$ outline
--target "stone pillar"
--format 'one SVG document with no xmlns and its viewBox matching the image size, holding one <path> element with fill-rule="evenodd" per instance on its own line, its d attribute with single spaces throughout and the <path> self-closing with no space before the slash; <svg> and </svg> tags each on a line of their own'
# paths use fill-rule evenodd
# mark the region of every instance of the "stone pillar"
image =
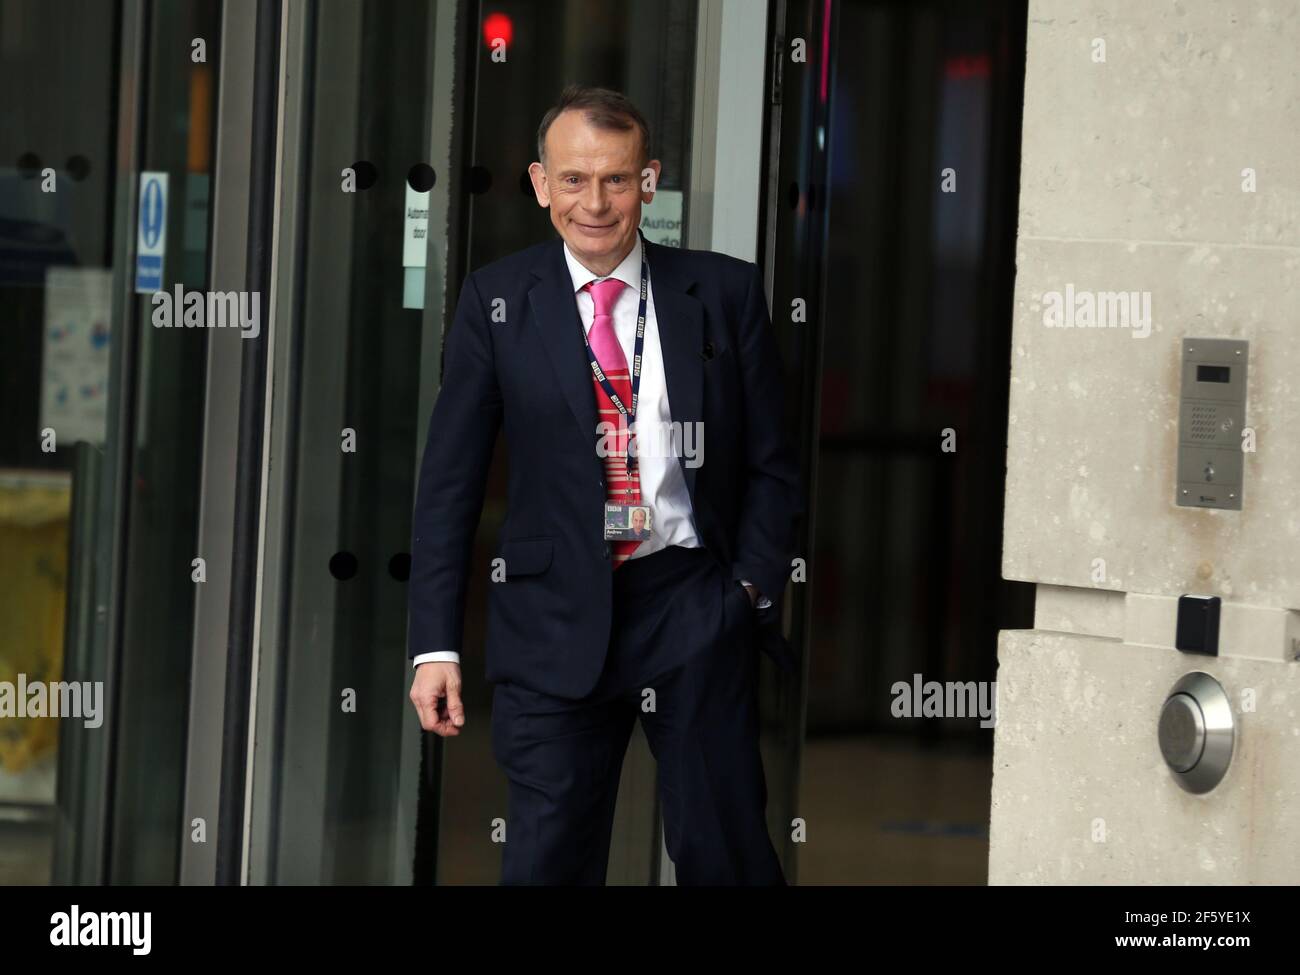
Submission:
<svg viewBox="0 0 1300 975">
<path fill-rule="evenodd" d="M 1300 482 L 1300 4 L 1242 0 L 1135 3 L 1130 0 L 1030 1 L 1008 446 L 1003 575 L 1038 583 L 1035 629 L 1000 634 L 989 877 L 991 883 L 1300 883 Z M 1185 338 L 1232 338 L 1250 342 L 1246 423 L 1255 433 L 1255 451 L 1245 453 L 1241 512 L 1175 505 L 1182 343 Z M 1233 763 L 1215 790 L 1198 796 L 1181 790 L 1163 761 L 1156 733 L 1161 704 L 1179 676 L 1196 669 L 1216 677 L 1232 702 L 1236 734 Z M 1174 649 L 1177 598 L 1190 592 L 1222 598 L 1219 657 L 1189 655 Z"/>
</svg>

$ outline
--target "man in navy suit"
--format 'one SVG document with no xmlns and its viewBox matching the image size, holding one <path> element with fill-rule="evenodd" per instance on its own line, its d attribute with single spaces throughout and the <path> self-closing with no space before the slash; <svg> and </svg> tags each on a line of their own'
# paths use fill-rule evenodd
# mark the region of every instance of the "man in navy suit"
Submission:
<svg viewBox="0 0 1300 975">
<path fill-rule="evenodd" d="M 538 203 L 547 209 L 559 237 L 494 262 L 468 275 L 445 344 L 443 378 L 423 455 L 413 524 L 409 645 L 416 673 L 410 695 L 425 729 L 453 738 L 466 727 L 459 659 L 471 550 L 496 437 L 503 429 L 508 449 L 508 503 L 489 592 L 485 677 L 493 684 L 492 749 L 510 784 L 502 883 L 603 884 L 617 788 L 632 725 L 639 717 L 658 766 L 666 845 L 681 884 L 781 884 L 785 881 L 765 824 L 766 787 L 759 752 L 755 671 L 759 647 L 788 669 L 794 664 L 779 629 L 779 605 L 790 571 L 795 520 L 801 506 L 797 467 L 783 431 L 781 366 L 757 266 L 725 255 L 664 247 L 645 240 L 637 228 L 660 172 L 644 117 L 623 95 L 603 89 L 569 87 L 538 128 L 539 160 L 529 170 Z M 610 539 L 608 524 L 620 524 L 632 505 L 649 508 L 648 537 Z"/>
</svg>

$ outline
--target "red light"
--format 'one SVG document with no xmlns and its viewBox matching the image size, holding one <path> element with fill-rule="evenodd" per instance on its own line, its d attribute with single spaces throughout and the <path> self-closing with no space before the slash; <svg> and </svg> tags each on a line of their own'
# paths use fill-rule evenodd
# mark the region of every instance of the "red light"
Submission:
<svg viewBox="0 0 1300 975">
<path fill-rule="evenodd" d="M 491 49 L 499 38 L 508 49 L 513 39 L 513 26 L 509 17 L 502 13 L 493 13 L 486 17 L 483 23 L 484 41 Z"/>
<path fill-rule="evenodd" d="M 984 53 L 969 55 L 955 55 L 948 58 L 945 65 L 946 77 L 952 80 L 966 80 L 972 78 L 988 78 L 991 73 L 991 64 L 989 55 Z"/>
</svg>

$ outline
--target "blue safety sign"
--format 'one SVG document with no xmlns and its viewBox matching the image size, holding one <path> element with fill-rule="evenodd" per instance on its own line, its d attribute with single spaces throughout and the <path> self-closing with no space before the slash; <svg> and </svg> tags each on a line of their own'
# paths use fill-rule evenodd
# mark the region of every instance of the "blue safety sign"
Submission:
<svg viewBox="0 0 1300 975">
<path fill-rule="evenodd" d="M 168 174 L 164 172 L 142 172 L 140 176 L 135 291 L 139 293 L 152 293 L 162 290 L 166 238 Z"/>
</svg>

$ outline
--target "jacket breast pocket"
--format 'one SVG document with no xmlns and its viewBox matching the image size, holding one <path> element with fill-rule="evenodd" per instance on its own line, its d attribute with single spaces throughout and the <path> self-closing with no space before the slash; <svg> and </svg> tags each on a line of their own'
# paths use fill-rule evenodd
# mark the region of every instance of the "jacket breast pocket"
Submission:
<svg viewBox="0 0 1300 975">
<path fill-rule="evenodd" d="M 729 345 L 725 346 L 715 344 L 712 356 L 703 362 L 703 375 L 707 384 L 725 389 L 733 384 L 739 376 L 739 362 L 734 348 Z"/>
<path fill-rule="evenodd" d="M 552 561 L 553 553 L 552 537 L 534 537 L 507 539 L 501 543 L 499 557 L 503 559 L 505 572 L 507 580 L 517 577 L 540 575 L 547 571 Z"/>
</svg>

